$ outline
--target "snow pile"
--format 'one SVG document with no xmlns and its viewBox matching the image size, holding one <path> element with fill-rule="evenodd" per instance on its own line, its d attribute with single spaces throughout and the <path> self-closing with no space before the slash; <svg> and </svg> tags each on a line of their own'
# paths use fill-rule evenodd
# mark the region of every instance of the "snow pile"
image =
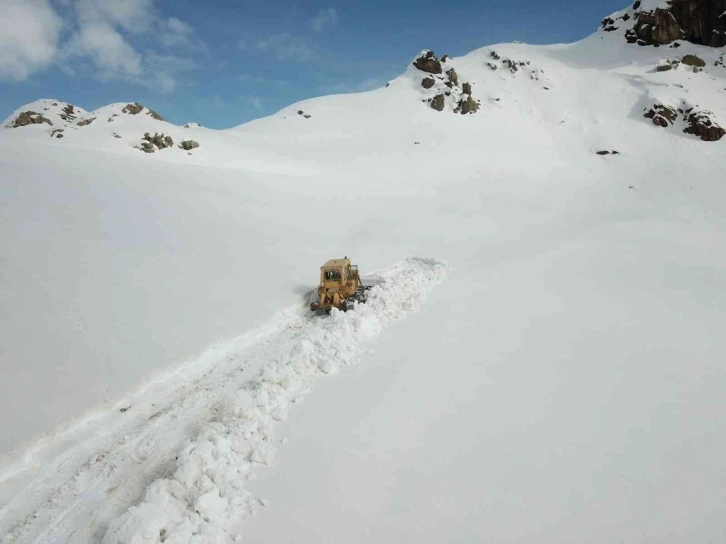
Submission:
<svg viewBox="0 0 726 544">
<path fill-rule="evenodd" d="M 207 426 L 179 453 L 176 470 L 171 477 L 157 480 L 148 488 L 143 501 L 112 522 L 103 540 L 105 544 L 136 542 L 224 542 L 227 537 L 227 525 L 251 515 L 265 501 L 254 498 L 245 484 L 258 464 L 268 465 L 274 461 L 275 449 L 272 440 L 275 421 L 284 421 L 291 407 L 311 390 L 316 378 L 356 362 L 363 351 L 363 344 L 376 335 L 389 323 L 416 309 L 433 287 L 444 279 L 450 270 L 448 265 L 434 260 L 408 259 L 380 274 L 383 282 L 371 289 L 368 302 L 345 314 L 334 309 L 329 318 L 301 318 L 297 324 L 299 338 L 281 358 L 264 367 L 248 388 L 240 390 L 230 397 L 219 411 L 217 420 Z"/>
</svg>

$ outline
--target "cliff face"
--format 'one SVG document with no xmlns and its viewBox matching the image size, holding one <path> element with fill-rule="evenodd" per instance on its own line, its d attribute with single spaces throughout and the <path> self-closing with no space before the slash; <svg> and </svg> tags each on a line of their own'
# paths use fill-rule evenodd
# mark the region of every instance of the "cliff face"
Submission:
<svg viewBox="0 0 726 544">
<path fill-rule="evenodd" d="M 633 28 L 626 33 L 626 39 L 631 43 L 637 43 L 641 45 L 662 45 L 670 43 L 676 40 L 684 40 L 692 43 L 714 47 L 721 47 L 726 45 L 726 0 L 673 0 L 665 7 L 657 7 L 652 10 L 637 11 L 642 7 L 640 2 L 636 2 L 633 6 L 635 21 Z"/>
</svg>

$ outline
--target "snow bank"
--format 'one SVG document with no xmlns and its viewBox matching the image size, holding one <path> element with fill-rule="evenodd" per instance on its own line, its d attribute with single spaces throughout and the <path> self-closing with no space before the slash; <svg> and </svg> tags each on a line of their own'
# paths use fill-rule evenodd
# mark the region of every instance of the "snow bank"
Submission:
<svg viewBox="0 0 726 544">
<path fill-rule="evenodd" d="M 379 274 L 383 282 L 371 289 L 368 302 L 347 313 L 334 310 L 329 317 L 309 318 L 302 311 L 298 321 L 287 326 L 292 333 L 292 341 L 277 358 L 273 358 L 246 387 L 232 395 L 220 409 L 216 420 L 203 429 L 179 454 L 175 472 L 171 477 L 157 480 L 148 488 L 143 501 L 112 522 L 103 540 L 104 544 L 154 542 L 222 542 L 227 540 L 227 526 L 254 513 L 265 501 L 256 498 L 247 490 L 246 483 L 255 467 L 260 464 L 269 465 L 274 461 L 275 449 L 272 439 L 274 422 L 285 420 L 291 407 L 311 390 L 316 378 L 356 362 L 361 354 L 363 344 L 381 331 L 391 322 L 416 309 L 430 290 L 449 273 L 449 266 L 434 260 L 408 259 Z"/>
</svg>

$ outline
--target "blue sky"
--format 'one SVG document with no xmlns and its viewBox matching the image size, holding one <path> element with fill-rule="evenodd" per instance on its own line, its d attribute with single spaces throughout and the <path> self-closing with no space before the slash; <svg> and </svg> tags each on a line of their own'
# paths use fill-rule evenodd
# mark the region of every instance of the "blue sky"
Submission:
<svg viewBox="0 0 726 544">
<path fill-rule="evenodd" d="M 426 48 L 456 56 L 487 45 L 515 40 L 534 44 L 571 43 L 592 33 L 603 17 L 628 5 L 624 0 L 534 0 L 478 2 L 444 2 L 420 1 L 413 6 L 397 0 L 335 3 L 216 0 L 2 0 L 3 18 L 0 22 L 0 119 L 26 103 L 43 97 L 68 101 L 90 110 L 113 102 L 138 101 L 154 109 L 178 125 L 192 120 L 213 128 L 228 128 L 275 112 L 289 104 L 310 97 L 372 89 L 401 73 L 419 51 Z"/>
</svg>

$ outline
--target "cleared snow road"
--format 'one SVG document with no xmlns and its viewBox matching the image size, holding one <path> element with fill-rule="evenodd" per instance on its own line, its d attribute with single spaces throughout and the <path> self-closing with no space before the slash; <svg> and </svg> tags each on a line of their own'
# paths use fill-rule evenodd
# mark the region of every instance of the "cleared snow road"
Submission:
<svg viewBox="0 0 726 544">
<path fill-rule="evenodd" d="M 117 412 L 106 413 L 78 424 L 62 436 L 49 438 L 23 460 L 5 467 L 0 475 L 0 531 L 4 543 L 35 542 L 223 542 L 237 535 L 227 535 L 227 526 L 244 520 L 265 502 L 249 493 L 246 483 L 258 465 L 273 463 L 276 447 L 273 432 L 274 423 L 285 419 L 290 408 L 310 391 L 316 378 L 354 363 L 363 352 L 365 342 L 378 334 L 386 325 L 416 308 L 432 287 L 446 276 L 449 266 L 433 260 L 408 259 L 375 274 L 383 281 L 372 289 L 368 303 L 349 313 L 333 312 L 330 317 L 310 318 L 305 300 L 282 312 L 271 322 L 203 355 L 198 361 L 149 384 Z"/>
</svg>

